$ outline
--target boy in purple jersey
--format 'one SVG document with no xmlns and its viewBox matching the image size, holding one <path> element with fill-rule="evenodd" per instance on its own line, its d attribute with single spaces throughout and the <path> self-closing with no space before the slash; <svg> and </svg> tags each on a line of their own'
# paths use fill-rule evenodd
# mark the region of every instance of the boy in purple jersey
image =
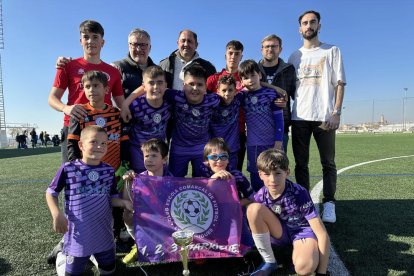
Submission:
<svg viewBox="0 0 414 276">
<path fill-rule="evenodd" d="M 201 176 L 216 179 L 229 179 L 233 178 L 235 181 L 241 206 L 243 207 L 243 217 L 242 224 L 241 243 L 249 247 L 253 246 L 253 242 L 252 237 L 247 225 L 247 220 L 244 207 L 248 205 L 253 197 L 253 190 L 247 178 L 239 171 L 229 164 L 229 149 L 224 139 L 220 137 L 216 137 L 211 139 L 205 146 L 203 156 L 204 162 L 200 165 Z"/>
<path fill-rule="evenodd" d="M 130 150 L 131 168 L 137 173 L 143 172 L 146 168 L 144 164 L 144 160 L 141 146 L 144 142 L 152 138 L 158 138 L 164 141 L 166 140 L 166 131 L 168 120 L 170 119 L 173 105 L 163 99 L 166 86 L 165 72 L 158 66 L 150 66 L 143 73 L 143 88 L 145 92 L 145 96 L 138 97 L 129 105 L 129 109 L 132 115 L 131 125 L 129 137 L 130 143 Z"/>
<path fill-rule="evenodd" d="M 255 203 L 248 205 L 247 216 L 256 246 L 264 261 L 257 271 L 251 275 L 269 275 L 278 268 L 272 249 L 271 244 L 273 242 L 277 245 L 288 245 L 293 244 L 292 260 L 297 274 L 302 275 L 311 275 L 316 271 L 316 275 L 326 275 L 329 257 L 329 236 L 315 208 L 309 193 L 305 188 L 288 180 L 289 171 L 289 160 L 283 151 L 275 149 L 268 149 L 260 154 L 257 161 L 257 166 L 260 177 L 263 181 L 265 186 L 258 191 L 254 196 Z M 271 240 L 271 236 L 276 239 Z"/>
<path fill-rule="evenodd" d="M 217 94 L 222 98 L 219 106 L 213 114 L 210 125 L 211 137 L 222 137 L 226 142 L 229 148 L 230 159 L 229 163 L 232 168 L 238 168 L 238 152 L 240 148 L 239 127 L 239 117 L 241 104 L 244 97 L 242 93 L 237 93 L 236 88 L 236 81 L 232 75 L 223 75 L 218 81 Z"/>
<path fill-rule="evenodd" d="M 263 187 L 263 183 L 259 177 L 256 166 L 256 161 L 259 154 L 265 150 L 271 148 L 282 149 L 283 133 L 284 127 L 283 110 L 274 103 L 279 96 L 275 90 L 262 87 L 260 82 L 261 76 L 260 70 L 258 64 L 253 60 L 246 60 L 240 64 L 239 75 L 247 92 L 243 92 L 244 98 L 242 106 L 245 113 L 247 137 L 247 169 L 250 174 L 252 187 L 256 191 Z"/>
<path fill-rule="evenodd" d="M 97 125 L 85 127 L 82 131 L 79 146 L 82 152 L 82 159 L 64 163 L 60 168 L 46 191 L 46 198 L 53 220 L 53 229 L 59 233 L 64 233 L 64 253 L 66 257 L 65 275 L 78 275 L 82 274 L 90 257 L 94 255 L 101 273 L 109 274 L 115 272 L 115 247 L 112 229 L 112 205 L 133 211 L 133 207 L 131 202 L 118 197 L 113 167 L 100 161 L 106 153 L 108 136 L 105 130 Z M 65 194 L 65 213 L 58 208 L 58 195 L 63 189 Z M 59 268 L 58 275 L 62 273 Z"/>
<path fill-rule="evenodd" d="M 144 163 L 146 171 L 140 173 L 140 175 L 158 176 L 173 176 L 168 170 L 166 166 L 168 155 L 168 146 L 165 141 L 158 138 L 153 138 L 143 143 L 142 144 L 141 149 L 143 153 Z M 128 210 L 125 210 L 124 215 L 124 221 L 128 232 L 133 239 L 135 239 L 134 235 L 133 226 L 133 213 Z M 124 257 L 122 261 L 126 264 L 130 263 L 136 260 L 137 256 L 137 248 L 135 244 L 129 253 Z M 128 186 L 124 188 L 123 194 L 123 198 L 132 201 L 131 190 L 132 186 Z M 126 172 L 122 179 L 130 182 L 137 174 L 131 170 Z"/>
<path fill-rule="evenodd" d="M 206 74 L 204 69 L 198 65 L 192 65 L 187 68 L 184 73 L 184 91 L 168 90 L 166 92 L 167 101 L 174 103 L 174 125 L 172 133 L 169 162 L 169 168 L 173 175 L 177 177 L 184 177 L 187 173 L 189 161 L 192 165 L 192 177 L 200 176 L 199 168 L 203 161 L 202 157 L 204 146 L 210 138 L 209 127 L 212 116 L 220 102 L 220 97 L 215 94 L 206 94 Z"/>
<path fill-rule="evenodd" d="M 229 161 L 229 149 L 224 139 L 220 137 L 216 137 L 209 140 L 209 142 L 205 145 L 203 155 L 204 162 L 200 166 L 201 177 L 217 178 L 224 179 L 234 178 L 235 180 L 241 205 L 245 206 L 251 202 L 250 198 L 254 193 L 252 188 L 249 182 L 243 174 L 234 167 L 232 167 Z"/>
</svg>

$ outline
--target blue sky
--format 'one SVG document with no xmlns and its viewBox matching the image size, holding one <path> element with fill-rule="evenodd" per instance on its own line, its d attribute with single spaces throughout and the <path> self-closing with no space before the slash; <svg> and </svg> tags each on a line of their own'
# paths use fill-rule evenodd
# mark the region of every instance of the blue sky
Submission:
<svg viewBox="0 0 414 276">
<path fill-rule="evenodd" d="M 108 63 L 123 58 L 127 52 L 127 36 L 131 29 L 138 27 L 148 31 L 152 39 L 151 56 L 156 64 L 177 48 L 176 41 L 180 30 L 190 28 L 198 34 L 200 56 L 211 61 L 219 70 L 225 66 L 224 59 L 225 45 L 229 40 L 236 39 L 241 41 L 245 48 L 243 59 L 260 59 L 260 40 L 273 32 L 283 38 L 283 50 L 281 57 L 286 60 L 292 52 L 303 45 L 298 30 L 297 18 L 303 11 L 311 9 L 319 11 L 322 15 L 320 41 L 338 45 L 342 51 L 348 83 L 346 87 L 343 120 L 348 123 L 371 121 L 373 114 L 376 121 L 382 113 L 390 122 L 402 122 L 403 88 L 408 88 L 407 97 L 413 97 L 406 101 L 406 120 L 414 121 L 414 62 L 412 16 L 414 1 L 410 0 L 392 1 L 374 0 L 354 1 L 331 1 L 327 0 L 311 1 L 244 1 L 189 0 L 179 1 L 136 1 L 128 0 L 112 1 L 96 0 L 46 1 L 15 0 L 3 2 L 3 20 L 5 48 L 1 51 L 6 117 L 6 123 L 26 123 L 37 124 L 39 128 L 53 134 L 58 133 L 63 123 L 63 114 L 52 110 L 46 102 L 54 79 L 56 58 L 60 55 L 78 57 L 82 55 L 78 27 L 84 19 L 93 19 L 99 21 L 105 29 L 105 45 L 102 51 L 102 59 Z"/>
</svg>

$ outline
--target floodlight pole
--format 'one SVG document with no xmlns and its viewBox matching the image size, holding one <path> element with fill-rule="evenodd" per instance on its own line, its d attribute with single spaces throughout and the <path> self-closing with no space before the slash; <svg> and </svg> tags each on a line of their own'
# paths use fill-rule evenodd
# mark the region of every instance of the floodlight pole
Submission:
<svg viewBox="0 0 414 276">
<path fill-rule="evenodd" d="M 405 100 L 407 96 L 407 94 L 408 88 L 403 88 L 404 92 L 403 103 L 403 131 L 407 130 L 406 129 L 405 113 Z"/>
</svg>

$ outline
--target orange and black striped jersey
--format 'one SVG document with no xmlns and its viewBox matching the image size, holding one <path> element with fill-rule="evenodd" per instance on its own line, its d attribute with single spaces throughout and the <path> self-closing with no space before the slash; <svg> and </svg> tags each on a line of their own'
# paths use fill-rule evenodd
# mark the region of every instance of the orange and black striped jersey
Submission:
<svg viewBox="0 0 414 276">
<path fill-rule="evenodd" d="M 128 140 L 128 133 L 127 129 L 122 122 L 119 109 L 108 104 L 105 109 L 101 110 L 96 109 L 88 103 L 83 105 L 83 106 L 87 112 L 87 116 L 79 121 L 78 121 L 73 118 L 70 119 L 70 123 L 68 131 L 68 154 L 70 162 L 82 156 L 79 148 L 78 143 L 82 129 L 90 125 L 97 125 L 105 129 L 108 135 L 108 150 L 102 161 L 107 163 L 117 170 L 121 162 L 121 142 Z"/>
</svg>

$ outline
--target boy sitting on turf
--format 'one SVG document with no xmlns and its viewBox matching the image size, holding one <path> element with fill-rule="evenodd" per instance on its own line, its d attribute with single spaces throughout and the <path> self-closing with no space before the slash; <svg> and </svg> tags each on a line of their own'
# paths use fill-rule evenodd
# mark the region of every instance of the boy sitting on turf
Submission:
<svg viewBox="0 0 414 276">
<path fill-rule="evenodd" d="M 164 140 L 157 138 L 153 138 L 141 144 L 141 149 L 143 153 L 144 163 L 145 167 L 147 170 L 139 174 L 141 175 L 158 176 L 173 176 L 168 170 L 166 166 L 168 155 L 168 147 Z M 131 237 L 135 240 L 133 228 L 133 213 L 128 210 L 124 210 L 124 220 L 127 230 Z M 126 264 L 130 263 L 136 260 L 137 256 L 137 248 L 135 244 L 130 252 L 130 253 L 125 256 L 122 261 Z M 131 190 L 132 186 L 126 185 L 123 192 L 123 197 L 124 199 L 132 201 Z M 136 175 L 134 171 L 130 169 L 123 177 L 128 184 Z"/>
<path fill-rule="evenodd" d="M 82 159 L 64 163 L 59 169 L 46 192 L 46 198 L 53 220 L 53 229 L 59 233 L 64 233 L 64 245 L 63 252 L 66 257 L 66 265 L 58 267 L 58 275 L 78 275 L 83 273 L 91 255 L 94 255 L 101 273 L 109 274 L 115 272 L 115 246 L 112 228 L 112 219 L 111 206 L 116 206 L 133 211 L 133 207 L 131 202 L 120 198 L 116 186 L 116 182 L 113 167 L 101 161 L 107 151 L 107 144 L 108 136 L 105 130 L 95 125 L 83 129 L 80 136 L 79 147 L 82 152 Z M 65 212 L 59 210 L 58 195 L 63 189 L 65 194 Z M 57 258 L 57 264 L 63 255 L 60 251 Z M 64 267 L 64 272 L 60 270 Z"/>
<path fill-rule="evenodd" d="M 229 148 L 229 163 L 232 169 L 238 168 L 238 152 L 240 148 L 240 135 L 239 126 L 240 108 L 244 97 L 243 93 L 237 93 L 236 86 L 236 81 L 232 75 L 223 75 L 218 81 L 217 93 L 221 98 L 220 104 L 213 114 L 210 125 L 211 137 L 222 137 L 225 141 Z"/>
<path fill-rule="evenodd" d="M 326 275 L 329 257 L 329 236 L 315 208 L 309 193 L 305 188 L 287 179 L 290 172 L 289 167 L 289 161 L 283 150 L 269 149 L 260 154 L 257 161 L 259 176 L 264 181 L 264 186 L 254 196 L 255 203 L 251 203 L 247 209 L 247 216 L 255 244 L 264 261 L 262 265 L 251 275 L 269 275 L 277 269 L 277 264 L 273 253 L 271 244 L 282 245 L 293 245 L 292 261 L 297 275 L 311 275 L 316 271 L 316 275 Z"/>
</svg>

